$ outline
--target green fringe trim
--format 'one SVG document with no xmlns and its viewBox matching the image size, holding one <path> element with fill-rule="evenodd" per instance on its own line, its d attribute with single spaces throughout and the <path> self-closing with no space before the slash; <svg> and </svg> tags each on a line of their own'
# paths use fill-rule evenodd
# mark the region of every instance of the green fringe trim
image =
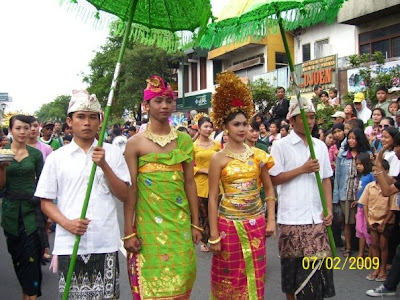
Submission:
<svg viewBox="0 0 400 300">
<path fill-rule="evenodd" d="M 234 42 L 241 42 L 245 40 L 250 36 L 260 38 L 272 33 L 278 32 L 278 20 L 279 16 L 282 18 L 283 26 L 286 31 L 291 31 L 301 27 L 308 27 L 323 22 L 330 24 L 334 22 L 338 12 L 345 0 L 269 0 L 267 4 L 264 4 L 238 17 L 227 19 L 210 24 L 199 42 L 199 46 L 205 48 L 210 49 L 214 47 L 219 47 Z"/>
<path fill-rule="evenodd" d="M 138 17 L 141 21 L 140 14 L 134 16 L 134 21 L 131 25 L 129 36 L 129 40 L 133 42 L 138 42 L 150 46 L 155 46 L 163 49 L 169 52 L 175 52 L 182 49 L 195 46 L 198 42 L 200 37 L 205 33 L 209 19 L 212 17 L 211 12 L 211 5 L 209 0 L 199 0 L 191 6 L 195 6 L 200 13 L 195 22 L 191 21 L 186 25 L 179 21 L 179 25 L 183 30 L 165 29 L 168 24 L 155 24 L 151 29 L 148 25 L 136 20 Z M 101 1 L 65 0 L 59 0 L 61 5 L 67 6 L 69 10 L 74 11 L 85 22 L 92 21 L 96 27 L 104 29 L 106 27 L 110 28 L 110 33 L 115 36 L 120 37 L 124 34 L 126 27 L 126 22 L 107 12 L 102 11 L 96 3 L 101 3 Z M 187 15 L 186 19 L 195 20 L 189 17 L 195 14 L 196 10 L 190 11 L 189 4 L 186 10 L 182 8 L 177 20 L 182 21 L 182 15 Z M 199 28 L 186 28 L 184 26 L 193 27 L 193 24 L 200 24 Z M 177 18 L 175 15 L 172 19 Z M 119 17 L 126 17 L 125 15 Z"/>
</svg>

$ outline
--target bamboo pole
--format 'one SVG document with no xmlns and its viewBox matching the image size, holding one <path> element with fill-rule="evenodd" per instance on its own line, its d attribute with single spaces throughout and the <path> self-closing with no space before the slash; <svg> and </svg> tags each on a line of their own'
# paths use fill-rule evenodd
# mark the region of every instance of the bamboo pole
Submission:
<svg viewBox="0 0 400 300">
<path fill-rule="evenodd" d="M 131 26 L 138 1 L 139 0 L 134 0 L 130 8 L 129 15 L 124 34 L 123 39 L 122 45 L 120 50 L 118 60 L 116 65 L 112 82 L 109 94 L 106 108 L 101 130 L 99 135 L 98 146 L 102 146 L 109 116 L 111 111 L 111 107 L 115 90 L 117 85 L 119 73 L 120 73 L 121 64 L 123 59 L 127 44 Z M 69 266 L 66 283 L 62 299 L 67 300 L 68 298 L 71 281 L 75 266 L 79 247 L 80 240 L 81 236 L 77 235 L 75 241 L 73 250 Z M 93 185 L 97 164 L 93 163 L 85 196 L 80 218 L 85 219 L 90 197 Z"/>
<path fill-rule="evenodd" d="M 289 48 L 286 36 L 285 31 L 282 24 L 282 20 L 279 13 L 279 27 L 280 31 L 283 41 L 291 73 L 294 87 L 299 107 L 300 107 L 300 112 L 306 135 L 308 144 L 310 151 L 311 159 L 316 159 L 315 153 L 310 130 L 307 123 L 306 114 L 302 105 L 301 104 L 300 94 L 300 90 L 297 84 L 297 79 L 294 72 L 294 66 L 293 62 Z M 316 171 L 315 175 L 318 186 L 324 216 L 328 215 L 326 203 L 325 196 L 319 171 Z M 332 226 L 326 226 L 330 245 L 333 257 L 336 257 L 336 248 L 331 227 Z"/>
</svg>

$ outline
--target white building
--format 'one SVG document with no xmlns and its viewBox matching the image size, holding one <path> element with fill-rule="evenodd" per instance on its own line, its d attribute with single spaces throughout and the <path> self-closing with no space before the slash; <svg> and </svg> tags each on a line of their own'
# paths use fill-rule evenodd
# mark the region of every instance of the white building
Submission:
<svg viewBox="0 0 400 300">
<path fill-rule="evenodd" d="M 295 64 L 302 63 L 311 60 L 337 54 L 338 57 L 343 57 L 351 55 L 357 52 L 356 39 L 357 41 L 357 29 L 355 25 L 340 24 L 336 23 L 331 25 L 321 23 L 317 25 L 294 31 L 293 33 L 295 37 L 294 47 L 295 51 Z"/>
</svg>

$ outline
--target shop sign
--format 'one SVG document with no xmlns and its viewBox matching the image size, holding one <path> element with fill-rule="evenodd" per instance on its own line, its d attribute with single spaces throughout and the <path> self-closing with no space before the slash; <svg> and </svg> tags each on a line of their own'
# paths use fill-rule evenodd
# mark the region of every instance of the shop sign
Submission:
<svg viewBox="0 0 400 300">
<path fill-rule="evenodd" d="M 300 79 L 298 84 L 300 88 L 302 93 L 312 92 L 315 85 L 321 85 L 324 89 L 328 89 L 336 86 L 336 81 L 337 55 L 332 55 L 327 57 L 317 59 L 306 62 L 295 66 L 295 72 L 296 76 Z"/>
</svg>

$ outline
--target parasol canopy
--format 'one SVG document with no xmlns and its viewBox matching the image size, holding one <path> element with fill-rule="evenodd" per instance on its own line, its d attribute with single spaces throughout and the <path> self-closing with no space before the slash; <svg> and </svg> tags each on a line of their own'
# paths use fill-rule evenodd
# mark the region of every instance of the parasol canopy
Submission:
<svg viewBox="0 0 400 300">
<path fill-rule="evenodd" d="M 219 47 L 226 43 L 242 41 L 250 36 L 259 36 L 261 39 L 271 31 L 276 32 L 279 30 L 278 25 L 278 20 L 280 15 L 284 30 L 289 31 L 302 27 L 308 27 L 321 22 L 333 23 L 341 6 L 347 0 L 244 0 L 233 0 L 228 3 L 222 11 L 216 22 L 209 24 L 198 45 L 209 50 L 213 47 Z"/>
<path fill-rule="evenodd" d="M 132 23 L 130 25 L 129 40 L 139 42 L 146 45 L 154 45 L 169 51 L 176 51 L 179 45 L 179 41 L 185 37 L 189 40 L 193 36 L 180 34 L 180 38 L 174 33 L 184 31 L 193 32 L 199 28 L 205 28 L 212 15 L 210 0 L 170 0 L 166 1 L 152 0 L 89 0 L 85 1 L 77 0 L 62 0 L 62 2 L 68 2 L 70 7 L 77 10 L 80 15 L 85 18 L 91 15 L 100 20 L 102 19 L 107 20 L 106 24 L 111 22 L 112 33 L 118 36 L 122 36 L 127 27 L 129 17 L 130 9 L 136 5 L 134 12 Z M 121 20 L 116 21 L 100 11 L 116 16 Z"/>
</svg>

